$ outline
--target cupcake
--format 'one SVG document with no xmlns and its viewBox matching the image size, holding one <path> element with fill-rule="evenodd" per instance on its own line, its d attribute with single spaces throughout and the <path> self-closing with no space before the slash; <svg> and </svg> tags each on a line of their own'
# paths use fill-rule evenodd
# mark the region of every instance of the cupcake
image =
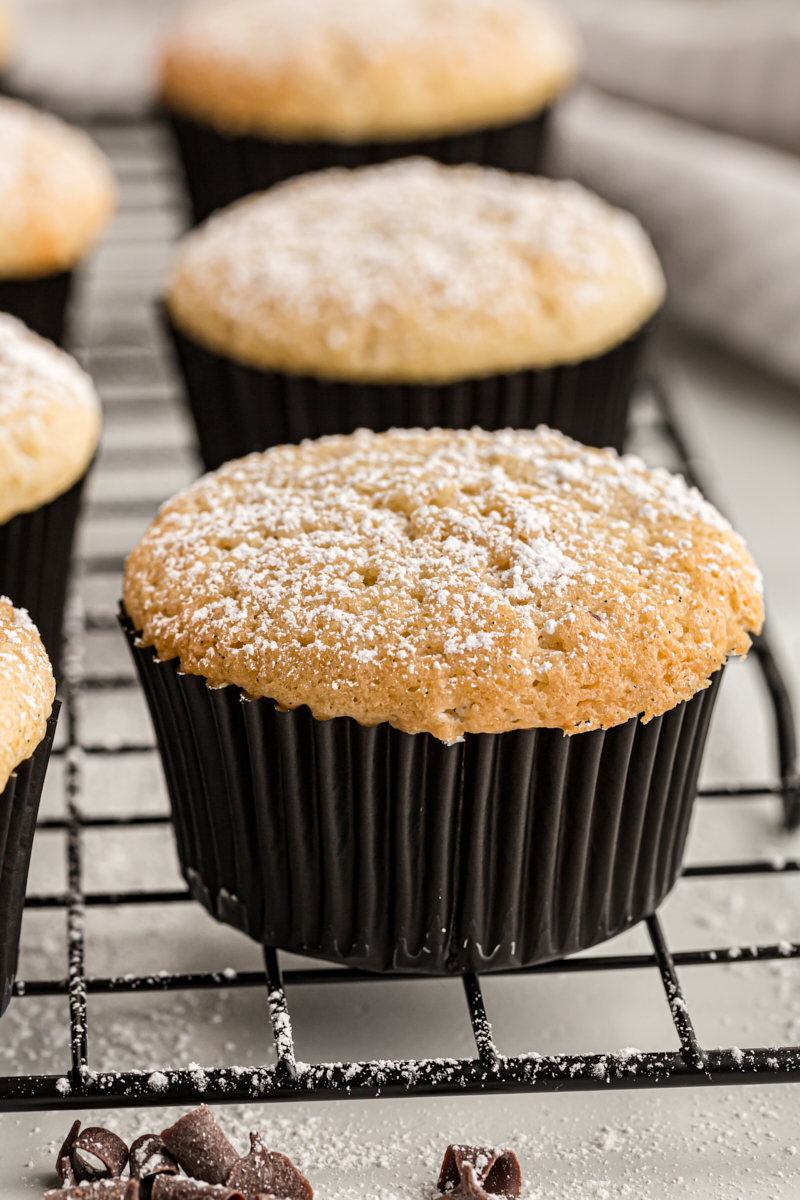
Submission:
<svg viewBox="0 0 800 1200">
<path fill-rule="evenodd" d="M 0 313 L 0 592 L 9 594 L 32 614 L 58 678 L 60 674 L 63 618 L 73 539 L 84 481 L 99 438 L 101 421 L 99 400 L 90 379 L 70 356 L 32 332 L 14 317 Z"/>
<path fill-rule="evenodd" d="M 5 1010 L 11 997 L 16 969 L 20 930 L 33 837 L 41 793 L 56 724 L 55 682 L 49 661 L 36 629 L 25 611 L 16 607 L 5 597 L 0 597 L 0 781 L 0 976 L 0 1016 Z"/>
<path fill-rule="evenodd" d="M 217 215 L 182 241 L 168 282 L 165 300 L 205 463 L 209 470 L 234 457 L 289 441 L 369 427 L 534 427 L 542 421 L 588 443 L 621 448 L 635 369 L 647 327 L 664 294 L 664 280 L 652 246 L 636 221 L 577 185 L 474 167 L 445 167 L 424 159 L 411 159 L 353 171 L 333 170 L 293 180 Z"/>
<path fill-rule="evenodd" d="M 447 972 L 522 967 L 584 949 L 654 912 L 679 873 L 707 726 L 722 665 L 729 654 L 744 654 L 762 621 L 760 577 L 741 539 L 693 487 L 632 457 L 588 448 L 542 426 L 534 431 L 362 431 L 251 455 L 201 479 L 167 503 L 126 562 L 123 621 L 151 711 L 171 798 L 179 854 L 190 889 L 210 912 L 266 945 L 381 972 Z"/>
<path fill-rule="evenodd" d="M 117 199 L 113 175 L 107 160 L 84 133 L 23 103 L 0 96 L 0 310 L 12 313 L 42 335 L 56 342 L 62 341 L 65 312 L 73 269 L 95 244 L 112 217 Z"/>
<path fill-rule="evenodd" d="M 533 174 L 539 167 L 547 107 L 576 77 L 579 59 L 576 37 L 567 19 L 540 0 L 293 0 L 212 0 L 187 7 L 167 36 L 161 63 L 161 96 L 176 133 L 195 217 L 198 221 L 239 198 L 301 173 L 332 166 L 351 167 L 422 154 L 450 164 L 474 162 Z"/>
</svg>

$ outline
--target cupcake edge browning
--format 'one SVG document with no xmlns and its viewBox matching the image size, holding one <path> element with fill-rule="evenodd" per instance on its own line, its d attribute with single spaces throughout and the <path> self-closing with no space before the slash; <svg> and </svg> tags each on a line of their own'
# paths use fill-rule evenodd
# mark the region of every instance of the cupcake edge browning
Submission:
<svg viewBox="0 0 800 1200">
<path fill-rule="evenodd" d="M 664 300 L 665 281 L 652 245 L 637 221 L 576 184 L 518 175 L 476 166 L 446 167 L 423 158 L 351 170 L 334 169 L 297 178 L 230 207 L 184 238 L 177 251 L 166 287 L 166 307 L 177 328 L 200 344 L 245 366 L 352 382 L 441 383 L 578 361 L 601 354 L 643 326 Z"/>
<path fill-rule="evenodd" d="M 0 790 L 4 789 L 15 768 L 32 754 L 44 736 L 55 696 L 55 682 L 48 657 L 35 626 L 24 609 L 17 609 L 7 597 L 0 597 Z"/>
<path fill-rule="evenodd" d="M 0 312 L 0 524 L 21 512 L 28 512 L 56 498 L 72 486 L 88 467 L 100 436 L 101 422 L 100 403 L 91 380 L 72 357 L 26 327 L 20 320 Z"/>
<path fill-rule="evenodd" d="M 117 194 L 116 183 L 109 161 L 84 132 L 51 115 L 37 110 L 22 102 L 0 96 L 0 279 L 32 279 L 69 270 L 92 248 L 115 212 Z"/>
<path fill-rule="evenodd" d="M 162 659 L 179 658 L 182 671 L 203 676 L 212 687 L 235 685 L 251 698 L 268 697 L 287 710 L 306 704 L 318 720 L 347 715 L 367 726 L 386 722 L 410 734 L 425 731 L 448 743 L 468 734 L 547 726 L 572 733 L 618 725 L 637 715 L 648 721 L 698 692 L 731 653 L 744 654 L 763 619 L 760 576 L 741 539 L 697 491 L 664 470 L 649 471 L 638 458 L 587 448 L 541 426 L 537 431 L 405 431 L 326 438 L 251 455 L 206 476 L 167 503 L 129 557 L 125 568 L 124 605 L 136 628 Z"/>
<path fill-rule="evenodd" d="M 345 142 L 427 137 L 498 126 L 532 116 L 568 87 L 578 73 L 581 57 L 577 35 L 568 17 L 541 0 L 439 0 L 437 6 L 415 0 L 349 0 L 346 5 L 317 1 L 213 0 L 184 9 L 165 37 L 160 64 L 160 93 L 167 107 L 229 135 L 253 135 L 300 141 L 316 139 Z"/>
</svg>

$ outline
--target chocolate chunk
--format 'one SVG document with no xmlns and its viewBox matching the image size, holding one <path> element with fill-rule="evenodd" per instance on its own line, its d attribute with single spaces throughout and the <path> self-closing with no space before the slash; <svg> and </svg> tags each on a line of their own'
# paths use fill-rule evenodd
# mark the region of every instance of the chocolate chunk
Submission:
<svg viewBox="0 0 800 1200">
<path fill-rule="evenodd" d="M 177 1162 L 160 1137 L 154 1134 L 144 1134 L 135 1140 L 130 1149 L 130 1173 L 132 1178 L 148 1179 L 158 1175 L 178 1175 L 179 1169 Z"/>
<path fill-rule="evenodd" d="M 106 1178 L 92 1183 L 51 1190 L 45 1193 L 44 1200 L 140 1200 L 139 1181 L 135 1180 L 110 1179 Z"/>
<path fill-rule="evenodd" d="M 281 1200 L 313 1200 L 313 1191 L 308 1181 L 285 1155 L 267 1150 L 257 1132 L 250 1132 L 250 1152 L 233 1166 L 227 1177 L 226 1184 L 240 1188 L 251 1197 L 258 1195 L 269 1195 Z"/>
<path fill-rule="evenodd" d="M 195 1179 L 179 1178 L 159 1174 L 154 1180 L 150 1200 L 247 1200 L 242 1192 L 223 1185 L 216 1185 Z"/>
<path fill-rule="evenodd" d="M 515 1154 L 510 1150 L 454 1144 L 447 1147 L 437 1185 L 440 1192 L 448 1196 L 471 1196 L 486 1200 L 494 1194 L 514 1200 L 519 1196 L 521 1188 L 521 1171 Z"/>
<path fill-rule="evenodd" d="M 230 1170 L 238 1160 L 239 1156 L 206 1105 L 202 1105 L 184 1116 L 161 1134 L 162 1140 L 187 1175 L 196 1180 L 214 1184 L 224 1183 Z"/>
<path fill-rule="evenodd" d="M 103 1127 L 89 1127 L 78 1133 L 73 1142 L 71 1152 L 72 1167 L 77 1181 L 87 1180 L 91 1182 L 106 1178 L 119 1178 L 128 1161 L 128 1148 L 124 1141 L 113 1132 Z M 97 1166 L 86 1158 L 87 1154 L 103 1163 L 102 1167 Z"/>
<path fill-rule="evenodd" d="M 75 1120 L 58 1154 L 56 1162 L 56 1172 L 63 1185 L 72 1184 L 76 1182 L 72 1166 L 71 1157 L 74 1144 L 81 1126 L 81 1120 Z"/>
</svg>

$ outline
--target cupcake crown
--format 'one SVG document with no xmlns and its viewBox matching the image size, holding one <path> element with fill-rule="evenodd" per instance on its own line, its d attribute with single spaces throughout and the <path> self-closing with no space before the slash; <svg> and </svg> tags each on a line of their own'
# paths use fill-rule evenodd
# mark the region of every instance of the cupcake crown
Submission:
<svg viewBox="0 0 800 1200">
<path fill-rule="evenodd" d="M 129 557 L 125 570 L 124 603 L 135 626 L 163 659 L 179 657 L 182 671 L 204 676 L 211 686 L 236 685 L 252 697 L 270 697 L 288 709 L 307 704 L 317 719 L 347 715 L 366 725 L 387 722 L 409 733 L 426 731 L 447 742 L 471 733 L 551 726 L 572 733 L 659 715 L 702 689 L 730 653 L 745 653 L 763 618 L 760 577 L 741 539 L 697 491 L 664 470 L 648 470 L 638 458 L 585 447 L 542 426 L 537 431 L 395 431 L 327 438 L 250 455 L 208 475 L 168 503 Z"/>
<path fill-rule="evenodd" d="M 354 171 L 334 170 L 301 177 L 233 206 L 184 239 L 167 285 L 167 308 L 177 328 L 202 344 L 245 365 L 336 379 L 370 382 L 441 382 L 569 362 L 600 354 L 641 327 L 663 301 L 664 279 L 652 246 L 637 221 L 577 185 L 476 167 L 445 167 L 426 159 L 408 159 Z"/>
<path fill-rule="evenodd" d="M 36 628 L 25 610 L 16 608 L 8 598 L 0 596 L 0 791 L 4 789 L 12 772 L 23 760 L 28 759 L 44 736 L 55 696 L 55 683 L 50 663 Z"/>
<path fill-rule="evenodd" d="M 0 523 L 17 514 L 37 508 L 65 492 L 86 470 L 98 442 L 101 424 L 100 403 L 91 380 L 73 358 L 28 329 L 22 322 L 6 314 L 0 314 Z"/>
<path fill-rule="evenodd" d="M 112 216 L 116 202 L 116 186 L 109 162 L 85 134 L 50 115 L 39 112 L 23 103 L 0 97 L 0 278 L 33 278 L 68 270 L 92 248 Z"/>
<path fill-rule="evenodd" d="M 161 69 L 161 94 L 169 107 L 227 133 L 260 134 L 283 139 L 351 141 L 427 136 L 499 125 L 537 113 L 572 81 L 580 64 L 577 38 L 569 21 L 540 0 L 338 0 L 213 0 L 187 7 L 172 28 L 164 46 Z"/>
</svg>

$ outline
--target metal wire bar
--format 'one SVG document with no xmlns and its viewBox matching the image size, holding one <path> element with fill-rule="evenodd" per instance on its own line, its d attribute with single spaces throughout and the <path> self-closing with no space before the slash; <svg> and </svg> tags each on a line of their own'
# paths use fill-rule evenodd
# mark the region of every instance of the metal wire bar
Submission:
<svg viewBox="0 0 800 1200">
<path fill-rule="evenodd" d="M 685 1002 L 676 971 L 674 960 L 668 948 L 657 916 L 653 915 L 647 919 L 647 927 L 654 951 L 673 1021 L 681 1043 L 683 1056 L 688 1066 L 702 1072 L 707 1070 L 707 1056 L 700 1046 Z"/>
<path fill-rule="evenodd" d="M 152 992 L 260 987 L 264 985 L 264 971 L 234 971 L 225 969 L 220 971 L 199 973 L 174 973 L 159 971 L 146 976 L 87 977 L 86 987 L 88 994 L 107 994 L 125 992 Z M 653 968 L 659 965 L 655 953 L 625 955 L 587 955 L 519 968 L 507 968 L 492 973 L 493 977 L 560 974 L 576 974 Z M 674 966 L 710 966 L 733 962 L 791 961 L 800 958 L 800 943 L 781 942 L 769 945 L 736 946 L 673 952 L 671 956 Z M 318 985 L 322 986 L 357 983 L 431 982 L 431 976 L 415 973 L 401 975 L 377 975 L 354 968 L 339 968 L 332 966 L 294 969 L 282 972 L 284 986 Z M 67 994 L 69 985 L 68 979 L 55 980 L 17 980 L 13 995 L 38 997 Z"/>
<path fill-rule="evenodd" d="M 291 1023 L 279 964 L 276 952 L 272 947 L 264 947 L 265 972 L 267 983 L 269 1012 L 278 1062 L 278 1072 L 288 1083 L 296 1083 L 298 1074 Z"/>
<path fill-rule="evenodd" d="M 493 1072 L 498 1070 L 500 1063 L 500 1056 L 493 1041 L 491 1027 L 487 1015 L 478 976 L 470 970 L 461 977 L 467 1001 L 472 1028 L 480 1061 L 486 1069 Z"/>
</svg>

